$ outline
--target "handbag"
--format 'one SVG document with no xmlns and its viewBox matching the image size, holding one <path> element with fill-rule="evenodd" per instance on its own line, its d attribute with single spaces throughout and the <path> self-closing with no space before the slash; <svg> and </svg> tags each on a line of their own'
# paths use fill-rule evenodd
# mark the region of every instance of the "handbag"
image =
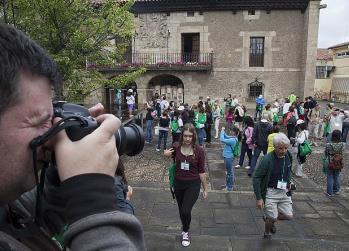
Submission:
<svg viewBox="0 0 349 251">
<path fill-rule="evenodd" d="M 170 189 L 172 196 L 173 199 L 175 199 L 174 188 L 174 183 L 176 167 L 176 163 L 175 162 L 171 164 L 168 169 L 168 173 L 169 179 Z"/>
<path fill-rule="evenodd" d="M 300 157 L 304 157 L 312 153 L 312 149 L 308 140 L 306 140 L 301 144 L 299 146 L 299 155 Z"/>
<path fill-rule="evenodd" d="M 154 135 L 159 135 L 159 130 L 158 126 L 155 126 L 154 129 Z"/>
</svg>

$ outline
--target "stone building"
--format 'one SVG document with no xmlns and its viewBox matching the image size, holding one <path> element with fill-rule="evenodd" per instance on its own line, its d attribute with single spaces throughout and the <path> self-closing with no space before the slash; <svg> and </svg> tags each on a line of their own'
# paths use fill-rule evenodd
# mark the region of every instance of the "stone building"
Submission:
<svg viewBox="0 0 349 251">
<path fill-rule="evenodd" d="M 331 75 L 332 84 L 331 91 L 331 97 L 336 101 L 345 103 L 349 103 L 349 42 L 335 45 L 328 48 L 333 57 L 333 63 L 334 69 Z"/>
<path fill-rule="evenodd" d="M 147 68 L 147 72 L 137 79 L 134 85 L 138 94 L 138 102 L 142 102 L 148 99 L 155 93 L 166 94 L 169 100 L 174 100 L 178 102 L 193 103 L 201 97 L 221 98 L 230 94 L 236 95 L 243 102 L 253 101 L 258 94 L 263 94 L 269 102 L 276 98 L 288 96 L 292 92 L 301 97 L 313 95 L 314 89 L 320 0 L 270 0 L 266 1 L 248 0 L 241 1 L 223 0 L 137 0 L 132 8 L 135 18 L 136 31 L 132 43 L 132 49 L 127 58 L 127 64 L 134 66 L 142 65 Z M 114 73 L 108 70 L 108 76 L 112 77 Z"/>
</svg>

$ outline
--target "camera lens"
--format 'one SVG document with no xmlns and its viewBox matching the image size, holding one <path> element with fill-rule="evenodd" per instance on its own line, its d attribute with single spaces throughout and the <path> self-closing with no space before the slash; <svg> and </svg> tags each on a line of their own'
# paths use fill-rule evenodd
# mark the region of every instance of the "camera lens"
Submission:
<svg viewBox="0 0 349 251">
<path fill-rule="evenodd" d="M 133 156 L 138 154 L 142 151 L 144 146 L 145 140 L 144 134 L 142 128 L 135 124 L 130 124 L 127 126 L 122 127 L 114 134 L 115 136 L 116 144 L 118 151 L 119 156 L 126 154 L 129 156 Z"/>
</svg>

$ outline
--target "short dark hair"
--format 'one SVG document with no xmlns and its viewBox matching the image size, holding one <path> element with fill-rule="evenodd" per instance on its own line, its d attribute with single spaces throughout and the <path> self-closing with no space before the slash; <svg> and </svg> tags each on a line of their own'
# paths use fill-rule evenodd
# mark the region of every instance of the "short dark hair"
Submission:
<svg viewBox="0 0 349 251">
<path fill-rule="evenodd" d="M 335 130 L 332 132 L 331 141 L 337 143 L 341 141 L 341 131 L 339 130 Z"/>
<path fill-rule="evenodd" d="M 47 77 L 52 85 L 56 90 L 61 83 L 56 64 L 54 62 L 47 52 L 22 32 L 11 26 L 4 24 L 0 24 L 0 115 L 9 107 L 17 102 L 20 97 L 20 93 L 18 80 L 21 73 L 27 71 L 31 73 Z"/>
</svg>

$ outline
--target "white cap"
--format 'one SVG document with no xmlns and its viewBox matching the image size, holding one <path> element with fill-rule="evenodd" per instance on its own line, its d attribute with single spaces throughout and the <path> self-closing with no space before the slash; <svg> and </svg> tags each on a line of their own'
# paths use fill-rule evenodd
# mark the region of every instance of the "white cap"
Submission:
<svg viewBox="0 0 349 251">
<path fill-rule="evenodd" d="M 264 122 L 268 122 L 267 119 L 262 118 L 260 121 L 266 123 Z"/>
<path fill-rule="evenodd" d="M 296 124 L 299 125 L 299 124 L 303 124 L 304 122 L 304 120 L 300 119 L 298 119 Z"/>
<path fill-rule="evenodd" d="M 263 98 L 263 95 L 259 95 L 259 98 Z"/>
<path fill-rule="evenodd" d="M 133 93 L 133 90 L 131 89 L 129 89 L 128 92 Z"/>
</svg>

